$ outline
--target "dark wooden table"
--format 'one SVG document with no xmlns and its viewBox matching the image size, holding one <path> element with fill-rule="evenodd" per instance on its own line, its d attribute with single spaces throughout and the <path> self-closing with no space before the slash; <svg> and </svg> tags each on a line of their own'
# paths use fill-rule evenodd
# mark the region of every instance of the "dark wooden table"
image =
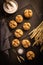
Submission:
<svg viewBox="0 0 43 65">
<path fill-rule="evenodd" d="M 4 53 L 4 51 L 3 51 L 3 45 L 1 49 L 1 44 L 0 45 L 1 52 L 0 52 L 0 65 L 2 65 L 4 63 L 4 65 L 9 64 L 10 63 L 10 65 L 15 65 L 16 64 L 16 65 L 23 65 L 24 64 L 24 65 L 27 65 L 28 64 L 28 65 L 33 65 L 34 64 L 34 65 L 39 65 L 40 64 L 40 65 L 43 65 L 42 63 L 43 63 L 43 53 L 39 53 L 38 57 L 34 61 L 31 62 L 31 61 L 28 62 L 27 61 L 20 64 L 20 63 L 18 63 L 17 59 L 16 59 L 16 56 L 14 56 L 14 54 L 12 53 L 12 51 L 11 51 L 9 44 L 8 44 L 8 47 L 7 47 L 10 50 L 8 51 L 10 53 L 10 57 L 8 57 L 8 55 Z M 18 2 L 19 5 L 19 9 L 23 8 L 23 7 L 25 7 L 26 5 L 31 4 L 34 8 L 37 13 L 39 17 L 41 22 L 43 20 L 43 0 L 16 0 Z M 4 12 L 3 10 L 3 2 L 4 2 L 4 0 L 0 0 L 0 31 L 2 30 L 2 32 L 0 32 L 0 35 L 1 35 L 1 40 L 3 38 L 4 34 L 3 35 L 1 35 L 2 32 L 6 31 L 4 29 L 2 30 L 2 26 L 1 25 L 3 22 L 2 22 L 2 19 L 7 19 L 10 15 L 7 14 L 7 13 Z M 8 41 L 5 42 L 5 45 L 6 43 L 10 43 Z M 9 30 L 7 30 L 8 33 L 5 33 L 7 34 L 11 32 L 8 32 Z M 2 43 L 3 40 L 2 41 L 0 40 L 0 42 Z M 4 47 L 6 49 L 6 47 Z M 15 57 L 13 58 L 13 56 Z M 5 50 L 5 51 L 7 51 Z M 2 62 L 4 62 L 2 63 Z M 22 5 L 22 6 L 21 6 Z M 7 29 L 7 28 L 6 29 Z M 5 37 L 4 38 L 5 38 Z M 5 59 L 5 60 L 4 60 Z"/>
</svg>

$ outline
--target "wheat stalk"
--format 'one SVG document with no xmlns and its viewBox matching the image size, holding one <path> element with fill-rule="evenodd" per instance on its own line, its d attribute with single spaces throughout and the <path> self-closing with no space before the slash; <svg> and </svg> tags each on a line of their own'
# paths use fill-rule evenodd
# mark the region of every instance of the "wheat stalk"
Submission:
<svg viewBox="0 0 43 65">
<path fill-rule="evenodd" d="M 34 38 L 35 38 L 35 43 L 34 41 L 33 46 L 36 45 L 40 44 L 41 46 L 43 42 L 43 21 L 42 21 L 39 26 L 38 26 L 34 29 L 32 29 L 34 30 L 29 33 L 31 39 Z"/>
</svg>

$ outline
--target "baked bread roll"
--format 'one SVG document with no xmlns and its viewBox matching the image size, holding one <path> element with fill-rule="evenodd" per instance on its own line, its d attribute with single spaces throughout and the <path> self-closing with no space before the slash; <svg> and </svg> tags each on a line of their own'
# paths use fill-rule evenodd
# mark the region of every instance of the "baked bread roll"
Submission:
<svg viewBox="0 0 43 65">
<path fill-rule="evenodd" d="M 27 18 L 31 18 L 33 14 L 32 10 L 30 9 L 26 9 L 24 12 L 24 16 Z"/>
<path fill-rule="evenodd" d="M 29 30 L 31 26 L 32 25 L 28 22 L 25 22 L 23 25 L 23 29 L 25 30 Z"/>
<path fill-rule="evenodd" d="M 16 21 L 12 20 L 9 22 L 9 26 L 12 30 L 13 29 L 17 27 L 17 25 Z"/>
<path fill-rule="evenodd" d="M 23 22 L 23 18 L 22 15 L 17 15 L 15 18 L 16 22 L 19 23 Z"/>
<path fill-rule="evenodd" d="M 23 41 L 22 39 L 22 44 L 24 48 L 28 48 L 31 44 L 29 40 L 28 39 L 24 39 Z"/>
<path fill-rule="evenodd" d="M 20 41 L 18 39 L 14 39 L 12 42 L 12 44 L 14 47 L 18 47 L 20 45 Z"/>
<path fill-rule="evenodd" d="M 35 53 L 32 51 L 28 51 L 26 54 L 27 59 L 29 60 L 33 60 L 35 57 Z"/>
<path fill-rule="evenodd" d="M 18 38 L 22 37 L 23 35 L 23 31 L 21 29 L 17 29 L 14 33 L 14 35 Z"/>
</svg>

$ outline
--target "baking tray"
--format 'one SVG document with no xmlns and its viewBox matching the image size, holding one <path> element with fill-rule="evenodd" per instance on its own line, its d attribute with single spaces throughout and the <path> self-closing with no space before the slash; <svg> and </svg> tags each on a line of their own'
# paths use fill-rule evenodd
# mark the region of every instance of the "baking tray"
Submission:
<svg viewBox="0 0 43 65">
<path fill-rule="evenodd" d="M 22 48 L 24 49 L 24 54 L 20 55 L 23 56 L 25 58 L 25 62 L 29 61 L 27 60 L 25 55 L 28 50 L 31 50 L 35 52 L 36 56 L 35 60 L 34 58 L 35 61 L 39 53 L 39 47 L 32 47 L 33 41 L 34 43 L 34 39 L 31 40 L 28 34 L 29 32 L 38 26 L 41 22 L 38 15 L 35 10 L 33 6 L 30 4 L 28 4 L 28 5 L 19 10 L 14 14 L 9 17 L 8 19 L 7 17 L 6 23 L 7 21 L 7 25 L 9 29 L 12 34 L 9 38 L 10 45 L 11 47 L 11 51 L 12 49 L 16 50 L 17 53 L 17 50 L 20 48 Z M 17 28 L 18 30 L 18 28 L 22 29 L 24 32 L 24 35 L 20 38 L 18 39 L 21 41 L 26 38 L 30 40 L 31 44 L 31 48 L 30 46 L 28 49 L 23 48 L 22 45 L 21 44 L 18 48 L 14 48 L 11 43 L 13 39 L 15 39 L 16 38 L 13 33 Z M 33 15 L 32 18 L 28 19 L 24 18 L 23 22 L 21 24 L 17 24 L 19 25 L 14 29 L 11 29 L 9 26 L 9 21 L 14 19 L 15 21 L 15 16 L 19 14 L 21 14 L 23 17 L 23 13 L 25 9 L 31 9 L 33 11 Z M 31 29 L 29 31 L 25 31 L 23 30 L 22 26 L 24 22 L 28 22 L 28 20 L 31 24 Z M 14 61 L 14 58 L 15 60 L 18 58 L 15 58 L 16 55 L 16 53 L 15 53 L 15 57 L 14 55 L 14 53 L 12 57 L 13 57 L 11 60 L 14 62 L 12 63 L 16 63 Z M 19 55 L 19 54 L 18 53 L 18 55 Z M 17 62 L 18 61 L 16 61 L 16 62 Z"/>
</svg>

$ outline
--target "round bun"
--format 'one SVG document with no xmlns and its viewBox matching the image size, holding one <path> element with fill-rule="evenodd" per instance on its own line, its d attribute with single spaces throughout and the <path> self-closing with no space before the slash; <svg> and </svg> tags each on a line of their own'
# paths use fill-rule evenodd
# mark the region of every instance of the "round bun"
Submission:
<svg viewBox="0 0 43 65">
<path fill-rule="evenodd" d="M 12 30 L 13 29 L 17 27 L 17 25 L 16 21 L 12 20 L 9 22 L 9 26 Z"/>
<path fill-rule="evenodd" d="M 21 29 L 17 29 L 14 33 L 17 38 L 19 38 L 23 36 L 23 31 Z"/>
<path fill-rule="evenodd" d="M 32 51 L 28 51 L 26 54 L 27 59 L 29 60 L 33 60 L 35 57 L 35 53 Z"/>
<path fill-rule="evenodd" d="M 29 30 L 31 26 L 32 25 L 28 22 L 25 22 L 23 25 L 23 29 L 25 30 Z"/>
<path fill-rule="evenodd" d="M 28 48 L 31 44 L 29 40 L 28 39 L 24 39 L 23 41 L 22 39 L 22 44 L 24 48 Z"/>
<path fill-rule="evenodd" d="M 26 9 L 24 12 L 24 16 L 27 18 L 31 18 L 33 14 L 32 10 L 30 9 Z"/>
<path fill-rule="evenodd" d="M 20 45 L 20 41 L 18 39 L 14 39 L 12 42 L 12 44 L 14 47 L 18 47 Z"/>
<path fill-rule="evenodd" d="M 17 23 L 19 23 L 23 22 L 23 18 L 22 15 L 17 15 L 15 19 Z"/>
</svg>

